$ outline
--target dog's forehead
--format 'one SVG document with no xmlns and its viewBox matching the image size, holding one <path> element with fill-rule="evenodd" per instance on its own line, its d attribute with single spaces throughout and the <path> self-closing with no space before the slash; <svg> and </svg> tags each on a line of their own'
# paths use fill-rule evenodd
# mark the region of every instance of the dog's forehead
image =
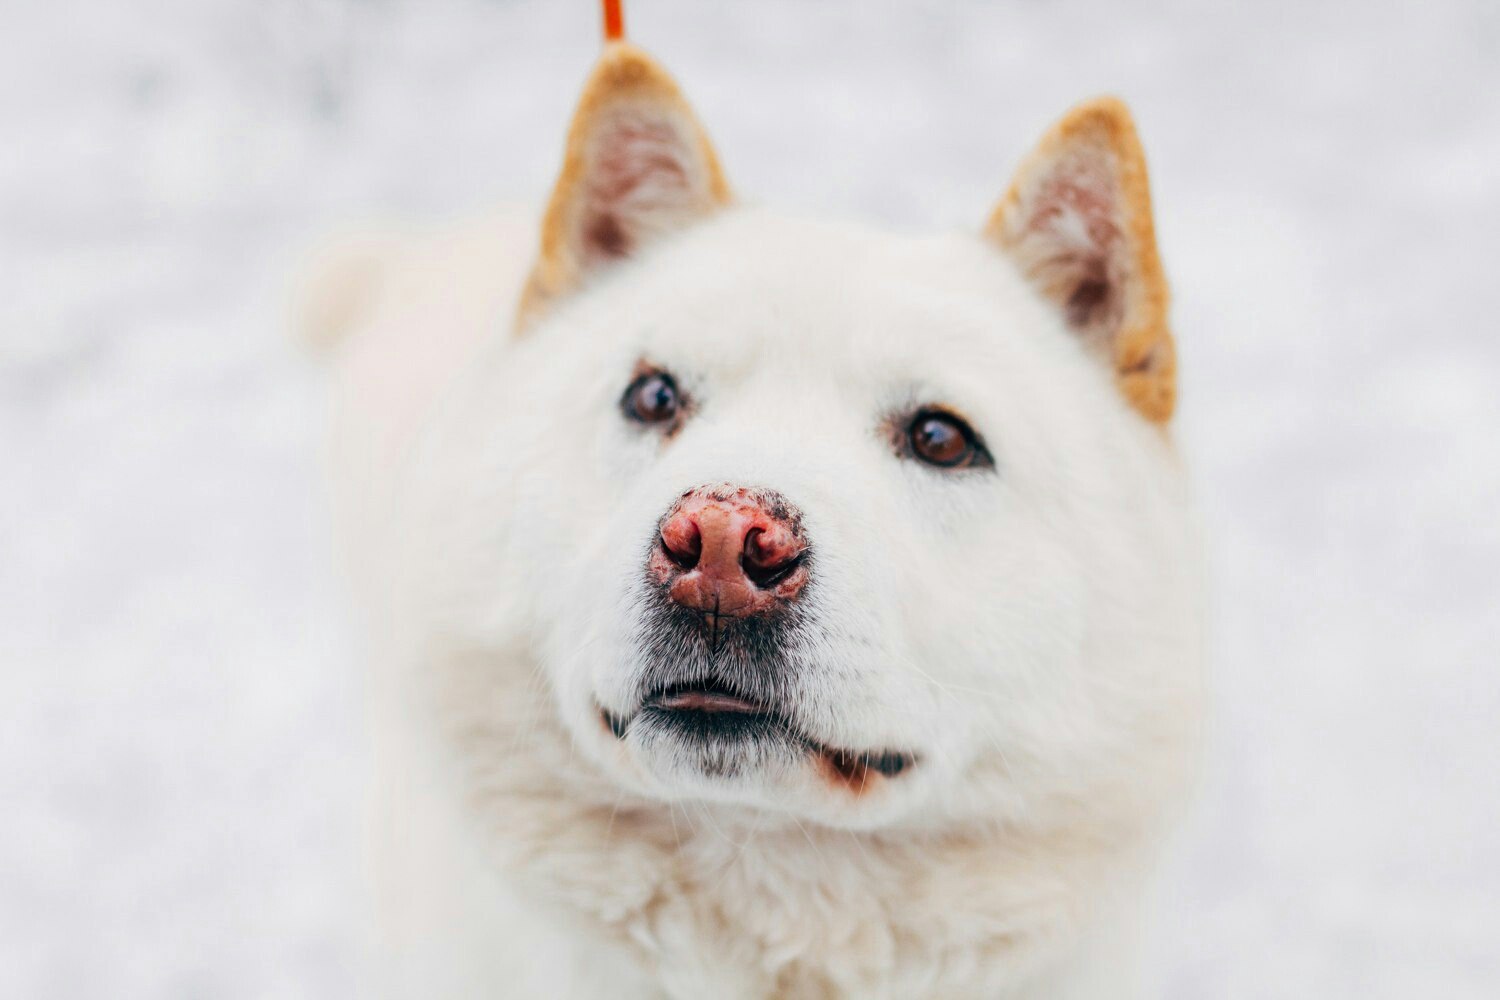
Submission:
<svg viewBox="0 0 1500 1000">
<path fill-rule="evenodd" d="M 647 359 L 724 379 L 772 372 L 788 380 L 836 378 L 842 384 L 901 379 L 921 384 L 935 378 L 962 379 L 964 372 L 1025 366 L 1026 340 L 1035 340 L 1046 319 L 1005 260 L 973 236 L 906 237 L 855 226 L 804 221 L 740 209 L 699 228 L 645 260 L 622 292 L 628 299 L 614 314 L 629 317 L 614 330 Z"/>
</svg>

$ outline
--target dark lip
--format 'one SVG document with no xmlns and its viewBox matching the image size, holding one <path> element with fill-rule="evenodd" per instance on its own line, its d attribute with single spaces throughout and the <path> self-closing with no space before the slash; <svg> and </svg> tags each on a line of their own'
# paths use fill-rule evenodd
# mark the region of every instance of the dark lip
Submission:
<svg viewBox="0 0 1500 1000">
<path fill-rule="evenodd" d="M 914 766 L 919 761 L 915 753 L 889 749 L 862 751 L 830 747 L 805 735 L 783 714 L 714 680 L 671 685 L 648 694 L 637 711 L 624 718 L 602 708 L 599 715 L 616 739 L 625 739 L 633 722 L 644 716 L 666 723 L 687 739 L 750 739 L 775 736 L 801 746 L 822 760 L 832 773 L 853 787 L 863 789 L 871 772 L 890 779 Z"/>
<path fill-rule="evenodd" d="M 752 700 L 736 694 L 725 688 L 705 685 L 676 685 L 646 700 L 645 707 L 670 712 L 695 712 L 713 714 L 733 714 L 768 715 L 772 714 L 766 707 Z"/>
</svg>

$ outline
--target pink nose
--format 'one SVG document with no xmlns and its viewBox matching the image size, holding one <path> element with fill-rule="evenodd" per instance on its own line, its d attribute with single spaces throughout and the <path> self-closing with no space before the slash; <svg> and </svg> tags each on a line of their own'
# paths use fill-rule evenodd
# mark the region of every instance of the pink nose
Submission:
<svg viewBox="0 0 1500 1000">
<path fill-rule="evenodd" d="M 797 597 L 808 575 L 802 557 L 807 547 L 798 522 L 781 496 L 768 491 L 729 487 L 695 489 L 681 497 L 662 523 L 659 544 L 651 557 L 649 569 L 674 602 L 712 615 L 744 617 Z"/>
</svg>

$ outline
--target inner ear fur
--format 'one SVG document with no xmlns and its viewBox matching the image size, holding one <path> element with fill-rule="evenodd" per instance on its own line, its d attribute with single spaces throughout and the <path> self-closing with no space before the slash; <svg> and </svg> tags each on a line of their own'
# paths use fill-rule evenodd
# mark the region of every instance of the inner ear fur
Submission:
<svg viewBox="0 0 1500 1000">
<path fill-rule="evenodd" d="M 1034 287 L 1060 310 L 1070 328 L 1112 365 L 1117 385 L 1129 404 L 1151 421 L 1164 424 L 1171 418 L 1175 403 L 1175 349 L 1167 319 L 1169 293 L 1157 250 L 1144 155 L 1128 108 L 1116 98 L 1104 97 L 1077 106 L 1056 123 L 1022 164 L 1010 188 L 989 219 L 984 233 L 1013 259 Z"/>
<path fill-rule="evenodd" d="M 516 326 L 522 330 L 554 301 L 582 285 L 590 275 L 628 256 L 653 239 L 679 229 L 729 203 L 732 195 L 708 136 L 671 76 L 645 52 L 623 41 L 608 44 L 587 82 L 567 135 L 563 166 L 543 218 L 539 255 L 520 299 Z"/>
</svg>

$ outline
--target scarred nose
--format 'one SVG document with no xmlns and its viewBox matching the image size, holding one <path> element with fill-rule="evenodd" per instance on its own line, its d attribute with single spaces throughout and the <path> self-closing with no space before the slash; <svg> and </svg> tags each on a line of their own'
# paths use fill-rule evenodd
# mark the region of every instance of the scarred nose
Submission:
<svg viewBox="0 0 1500 1000">
<path fill-rule="evenodd" d="M 714 615 L 744 617 L 797 597 L 806 583 L 807 571 L 803 557 L 808 548 L 799 524 L 782 497 L 770 491 L 733 487 L 706 487 L 687 492 L 671 509 L 661 523 L 659 543 L 649 562 L 650 572 L 675 603 Z"/>
</svg>

